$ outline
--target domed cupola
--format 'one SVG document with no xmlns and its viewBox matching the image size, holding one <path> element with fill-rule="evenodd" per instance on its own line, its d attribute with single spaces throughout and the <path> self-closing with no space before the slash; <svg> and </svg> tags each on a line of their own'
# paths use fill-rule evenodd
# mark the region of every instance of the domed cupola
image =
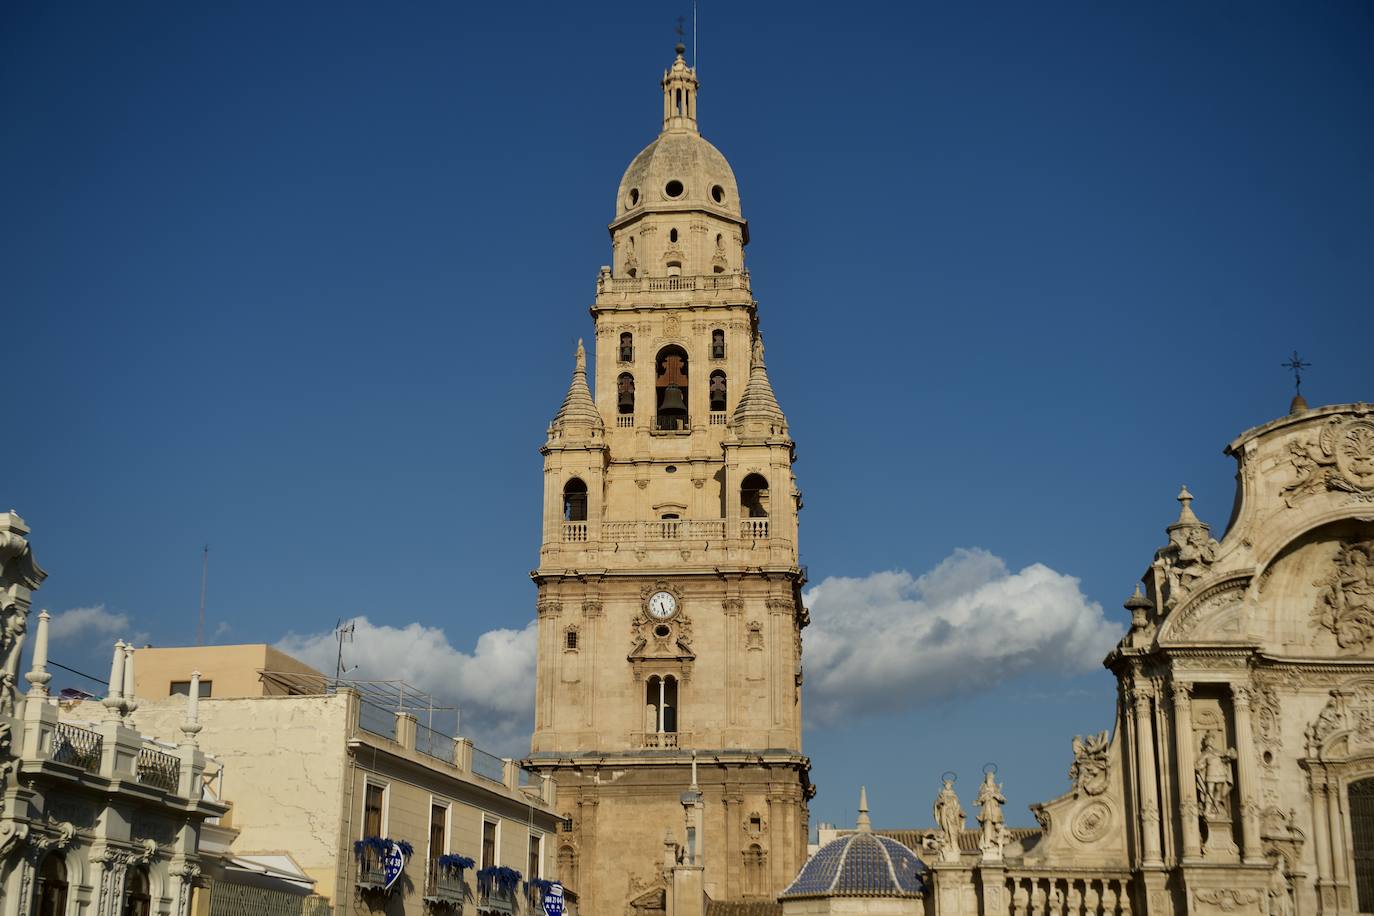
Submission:
<svg viewBox="0 0 1374 916">
<path fill-rule="evenodd" d="M 913 851 L 895 839 L 873 833 L 867 810 L 866 792 L 861 789 L 859 816 L 855 832 L 827 843 L 806 863 L 797 877 L 779 897 L 786 913 L 788 900 L 846 897 L 882 897 L 911 898 L 914 903 L 924 896 L 926 866 Z M 912 912 L 921 912 L 918 905 Z"/>
<path fill-rule="evenodd" d="M 687 66 L 683 56 L 684 48 L 679 43 L 676 58 L 662 78 L 663 98 L 662 128 L 658 137 L 636 156 L 624 173 L 618 189 L 614 219 L 610 226 L 612 233 L 651 214 L 705 214 L 739 227 L 742 243 L 747 243 L 747 223 L 743 218 L 735 176 L 725 157 L 699 133 L 697 117 L 698 81 L 695 68 Z"/>
</svg>

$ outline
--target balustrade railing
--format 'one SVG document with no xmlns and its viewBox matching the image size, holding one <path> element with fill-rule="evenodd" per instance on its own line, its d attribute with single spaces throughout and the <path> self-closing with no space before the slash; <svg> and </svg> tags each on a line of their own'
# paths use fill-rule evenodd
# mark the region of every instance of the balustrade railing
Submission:
<svg viewBox="0 0 1374 916">
<path fill-rule="evenodd" d="M 1128 874 L 1058 874 L 1011 872 L 1006 880 L 1011 916 L 1131 916 L 1131 880 Z"/>
<path fill-rule="evenodd" d="M 767 539 L 769 535 L 769 520 L 765 518 L 753 518 L 751 519 L 742 519 L 740 523 L 740 538 L 745 539 Z"/>
<path fill-rule="evenodd" d="M 677 732 L 640 732 L 631 734 L 631 746 L 648 749 L 675 749 L 681 746 L 681 740 L 687 736 L 683 733 Z"/>
<path fill-rule="evenodd" d="M 604 273 L 598 278 L 597 293 L 670 292 L 675 291 L 750 290 L 749 275 L 747 271 L 717 274 L 688 276 L 648 277 L 612 277 Z"/>
<path fill-rule="evenodd" d="M 586 522 L 563 522 L 563 541 L 567 543 L 578 543 L 587 541 L 588 537 L 588 526 Z"/>
<path fill-rule="evenodd" d="M 709 417 L 709 424 L 713 426 L 722 426 L 727 424 L 727 413 L 724 411 L 711 411 Z"/>
<path fill-rule="evenodd" d="M 89 772 L 95 772 L 99 770 L 103 738 L 97 732 L 67 723 L 58 722 L 55 727 L 52 746 L 51 756 L 54 761 L 78 767 Z"/>
<path fill-rule="evenodd" d="M 134 764 L 138 782 L 157 787 L 169 792 L 176 792 L 179 781 L 180 761 L 176 756 L 145 745 L 140 751 Z"/>
<path fill-rule="evenodd" d="M 611 521 L 599 523 L 600 539 L 607 542 L 628 543 L 689 540 L 694 541 L 719 542 L 726 538 L 726 521 L 722 519 L 661 519 L 644 521 Z M 563 522 L 561 537 L 563 543 L 582 543 L 596 538 L 595 528 L 584 522 Z M 741 522 L 740 537 L 747 540 L 768 538 L 768 519 L 750 519 Z"/>
<path fill-rule="evenodd" d="M 631 414 L 618 414 L 616 417 L 616 424 L 617 428 L 633 428 L 634 424 L 634 416 Z"/>
</svg>

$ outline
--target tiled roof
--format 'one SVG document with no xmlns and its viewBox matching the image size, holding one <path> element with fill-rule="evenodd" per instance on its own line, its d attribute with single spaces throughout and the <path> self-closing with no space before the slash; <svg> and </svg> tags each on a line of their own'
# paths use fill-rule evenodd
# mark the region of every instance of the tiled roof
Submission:
<svg viewBox="0 0 1374 916">
<path fill-rule="evenodd" d="M 922 837 L 933 831 L 927 830 L 896 829 L 892 830 L 873 830 L 875 834 L 892 838 L 911 849 L 918 850 L 922 847 Z M 959 847 L 962 852 L 978 852 L 980 833 L 979 829 L 966 829 L 959 835 Z M 1018 842 L 1042 832 L 1037 828 L 1008 828 L 1010 842 Z"/>
<path fill-rule="evenodd" d="M 799 875 L 783 893 L 781 898 L 825 896 L 916 896 L 924 892 L 923 875 L 927 868 L 911 849 L 891 837 L 865 832 L 858 832 L 832 841 L 820 849 L 806 864 Z"/>
<path fill-rule="evenodd" d="M 706 910 L 706 916 L 781 916 L 783 911 L 780 903 L 769 901 L 709 901 Z"/>
</svg>

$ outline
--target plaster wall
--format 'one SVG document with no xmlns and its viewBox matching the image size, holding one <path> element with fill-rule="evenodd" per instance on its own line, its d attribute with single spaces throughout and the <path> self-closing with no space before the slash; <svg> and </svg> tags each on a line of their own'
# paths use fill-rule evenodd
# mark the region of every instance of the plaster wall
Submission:
<svg viewBox="0 0 1374 916">
<path fill-rule="evenodd" d="M 259 671 L 266 670 L 321 677 L 320 672 L 266 644 L 243 644 L 226 646 L 156 647 L 138 649 L 135 654 L 136 661 L 134 691 L 137 697 L 155 700 L 169 696 L 171 682 L 188 681 L 193 670 L 201 671 L 202 682 L 213 682 L 211 698 L 254 697 L 285 694 L 286 690 L 279 684 L 263 681 L 259 676 Z"/>
</svg>

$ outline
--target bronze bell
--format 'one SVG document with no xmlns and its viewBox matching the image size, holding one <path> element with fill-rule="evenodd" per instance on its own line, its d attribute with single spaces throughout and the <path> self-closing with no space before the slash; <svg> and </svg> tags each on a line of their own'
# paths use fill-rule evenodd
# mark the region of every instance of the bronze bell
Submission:
<svg viewBox="0 0 1374 916">
<path fill-rule="evenodd" d="M 669 385 L 665 388 L 660 413 L 666 414 L 670 413 L 681 414 L 686 414 L 687 410 L 681 387 L 674 385 Z"/>
<path fill-rule="evenodd" d="M 632 391 L 622 389 L 618 395 L 618 406 L 622 408 L 622 412 L 632 412 L 634 404 L 634 395 Z"/>
</svg>

